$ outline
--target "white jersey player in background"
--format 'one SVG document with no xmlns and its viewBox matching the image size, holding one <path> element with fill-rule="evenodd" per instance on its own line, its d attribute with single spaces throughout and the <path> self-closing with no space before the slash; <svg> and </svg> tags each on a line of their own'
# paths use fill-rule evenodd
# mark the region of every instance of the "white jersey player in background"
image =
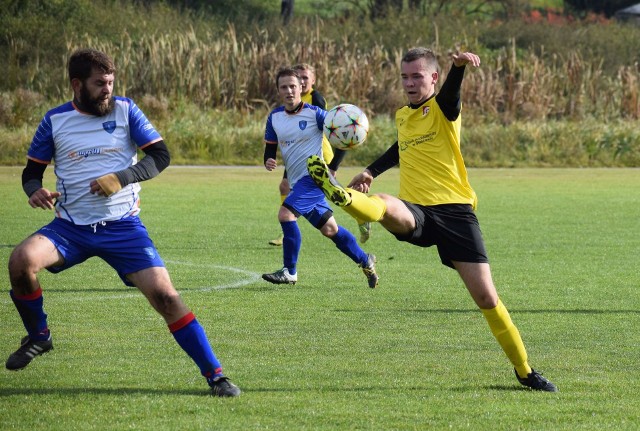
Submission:
<svg viewBox="0 0 640 431">
<path fill-rule="evenodd" d="M 364 252 L 351 232 L 337 224 L 329 204 L 322 191 L 311 179 L 307 170 L 307 159 L 314 154 L 322 158 L 323 124 L 326 111 L 318 107 L 304 103 L 301 98 L 301 81 L 298 71 L 289 67 L 279 71 L 276 77 L 277 91 L 284 105 L 273 110 L 268 116 L 265 133 L 264 164 L 267 170 L 272 171 L 277 167 L 276 156 L 279 147 L 291 188 L 277 215 L 283 231 L 283 268 L 272 273 L 263 274 L 263 279 L 274 284 L 295 284 L 297 280 L 297 263 L 302 241 L 301 234 L 297 222 L 298 216 L 303 216 L 325 236 L 333 241 L 337 248 L 363 269 L 369 287 L 374 288 L 378 285 L 378 276 L 375 270 L 375 257 Z"/>
</svg>

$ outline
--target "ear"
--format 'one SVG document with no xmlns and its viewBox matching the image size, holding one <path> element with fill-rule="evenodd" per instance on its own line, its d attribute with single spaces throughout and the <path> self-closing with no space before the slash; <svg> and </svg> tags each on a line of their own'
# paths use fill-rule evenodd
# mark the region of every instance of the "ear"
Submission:
<svg viewBox="0 0 640 431">
<path fill-rule="evenodd" d="M 438 72 L 433 72 L 431 76 L 432 76 L 433 85 L 434 84 L 436 84 L 438 80 L 439 76 Z"/>
<path fill-rule="evenodd" d="M 71 81 L 71 86 L 74 92 L 74 95 L 78 95 L 79 94 L 82 87 L 82 82 L 81 80 L 77 78 L 73 78 Z"/>
</svg>

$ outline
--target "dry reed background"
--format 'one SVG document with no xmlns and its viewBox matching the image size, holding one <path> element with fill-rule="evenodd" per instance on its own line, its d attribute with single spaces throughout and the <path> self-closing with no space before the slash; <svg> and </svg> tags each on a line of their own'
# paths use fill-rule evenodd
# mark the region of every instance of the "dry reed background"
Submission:
<svg viewBox="0 0 640 431">
<path fill-rule="evenodd" d="M 395 46 L 378 42 L 358 43 L 354 33 L 339 40 L 323 36 L 333 24 L 311 19 L 300 31 L 286 32 L 278 27 L 237 30 L 233 24 L 204 34 L 191 29 L 132 37 L 125 31 L 117 41 L 86 36 L 67 38 L 67 52 L 79 47 L 91 46 L 111 53 L 118 67 L 117 93 L 134 98 L 163 132 L 177 163 L 261 164 L 261 141 L 264 115 L 276 101 L 274 74 L 279 67 L 303 61 L 316 65 L 319 86 L 330 104 L 349 102 L 360 105 L 372 118 L 375 131 L 367 147 L 351 160 L 354 164 L 365 163 L 393 141 L 393 126 L 388 116 L 406 101 L 399 83 L 400 58 L 407 46 Z M 638 64 L 618 66 L 611 74 L 611 65 L 585 60 L 579 50 L 568 50 L 562 54 L 540 55 L 532 50 L 521 52 L 512 38 L 511 44 L 489 51 L 480 47 L 483 63 L 480 68 L 468 71 L 464 83 L 465 136 L 468 163 L 473 166 L 640 166 L 640 135 L 637 125 L 640 114 L 639 84 L 640 68 Z M 24 81 L 32 90 L 17 89 L 0 95 L 0 124 L 11 128 L 0 141 L 0 164 L 21 163 L 35 127 L 50 100 L 68 100 L 69 94 L 65 65 L 67 59 L 64 55 L 55 69 L 39 70 L 38 62 L 32 62 L 23 73 Z M 439 54 L 444 72 L 449 68 L 450 47 L 440 46 L 435 27 L 432 48 Z M 8 71 L 15 70 L 19 51 L 25 49 L 16 41 L 15 52 L 5 59 Z M 469 47 L 482 44 L 466 42 Z"/>
<path fill-rule="evenodd" d="M 118 65 L 118 89 L 121 94 L 136 97 L 152 95 L 161 99 L 186 99 L 203 107 L 226 109 L 253 109 L 275 103 L 273 77 L 278 67 L 304 61 L 314 64 L 325 95 L 333 103 L 345 100 L 359 103 L 373 113 L 391 113 L 405 100 L 398 82 L 400 57 L 406 47 L 384 46 L 377 42 L 365 51 L 352 39 L 337 41 L 323 37 L 325 22 L 318 20 L 307 23 L 310 28 L 306 32 L 287 33 L 280 29 L 255 31 L 239 35 L 233 23 L 218 32 L 199 35 L 192 29 L 181 32 L 145 35 L 134 39 L 124 32 L 118 42 L 88 37 L 67 40 L 68 52 L 79 47 L 92 46 L 110 53 Z M 515 39 L 510 44 L 497 51 L 475 73 L 468 73 L 465 80 L 466 108 L 504 123 L 518 119 L 568 118 L 577 119 L 594 116 L 602 119 L 625 118 L 640 119 L 640 65 L 620 66 L 614 74 L 606 72 L 602 64 L 584 61 L 579 51 L 568 50 L 565 54 L 543 58 L 532 52 L 517 56 Z M 64 100 L 69 91 L 64 66 L 67 58 L 60 58 L 59 68 L 51 73 L 43 74 L 36 61 L 23 75 L 38 77 L 38 82 L 25 78 L 29 86 Z M 438 46 L 437 41 L 430 47 L 441 55 L 441 66 L 446 70 L 450 63 L 446 56 L 450 48 Z M 7 60 L 9 70 L 18 61 L 11 56 Z M 25 48 L 15 41 L 15 52 Z"/>
<path fill-rule="evenodd" d="M 68 44 L 70 50 L 83 46 L 93 46 L 112 54 L 118 64 L 119 93 L 134 96 L 153 95 L 170 99 L 185 98 L 202 107 L 249 110 L 275 103 L 273 78 L 278 67 L 304 61 L 314 64 L 325 95 L 330 102 L 352 101 L 365 107 L 371 113 L 391 113 L 405 101 L 399 83 L 399 64 L 404 48 L 376 45 L 364 52 L 354 43 L 345 39 L 342 43 L 322 38 L 324 22 L 317 20 L 303 38 L 277 30 L 272 34 L 266 29 L 256 35 L 239 36 L 231 23 L 223 32 L 199 37 L 191 29 L 182 33 L 143 37 L 133 41 L 126 33 L 117 44 L 89 38 L 72 40 Z M 602 64 L 583 61 L 580 52 L 568 50 L 565 55 L 544 59 L 531 52 L 519 58 L 516 54 L 515 40 L 505 47 L 475 71 L 467 74 L 464 85 L 466 109 L 503 123 L 519 119 L 578 119 L 596 117 L 602 119 L 640 119 L 640 66 L 620 66 L 614 75 L 606 73 Z M 446 70 L 451 62 L 446 58 L 447 48 L 431 46 L 441 57 L 441 66 Z M 61 93 L 68 91 L 66 78 L 62 74 L 54 83 Z"/>
</svg>

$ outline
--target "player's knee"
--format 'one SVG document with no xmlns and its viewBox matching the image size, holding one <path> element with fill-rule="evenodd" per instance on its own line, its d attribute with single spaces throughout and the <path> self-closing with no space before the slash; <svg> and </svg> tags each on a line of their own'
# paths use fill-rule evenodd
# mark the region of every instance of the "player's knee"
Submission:
<svg viewBox="0 0 640 431">
<path fill-rule="evenodd" d="M 8 265 L 9 274 L 12 279 L 14 275 L 19 277 L 23 274 L 33 273 L 42 269 L 37 267 L 35 254 L 27 247 L 23 246 L 19 246 L 14 249 L 9 258 Z"/>
<path fill-rule="evenodd" d="M 183 305 L 182 300 L 179 295 L 177 291 L 159 291 L 161 292 L 156 292 L 151 295 L 150 299 L 155 309 L 163 316 L 168 316 L 173 315 L 181 309 Z"/>
<path fill-rule="evenodd" d="M 338 232 L 339 227 L 335 223 L 327 222 L 318 228 L 323 235 L 328 238 L 333 238 Z"/>
<path fill-rule="evenodd" d="M 480 309 L 484 309 L 489 310 L 497 307 L 498 303 L 498 295 L 490 292 L 485 293 L 477 293 L 473 294 L 473 298 Z"/>
<path fill-rule="evenodd" d="M 15 294 L 20 295 L 27 295 L 34 292 L 38 286 L 36 274 L 40 269 L 33 263 L 33 259 L 29 259 L 29 254 L 19 250 L 13 253 L 12 254 L 9 259 L 8 266 L 9 277 L 11 286 Z"/>
</svg>

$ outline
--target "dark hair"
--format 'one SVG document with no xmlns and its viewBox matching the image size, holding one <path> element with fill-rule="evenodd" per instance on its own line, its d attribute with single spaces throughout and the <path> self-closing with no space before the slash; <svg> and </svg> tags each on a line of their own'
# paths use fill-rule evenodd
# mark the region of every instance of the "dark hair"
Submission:
<svg viewBox="0 0 640 431">
<path fill-rule="evenodd" d="M 435 53 L 430 49 L 422 47 L 417 47 L 408 50 L 403 56 L 400 62 L 412 62 L 419 59 L 423 58 L 427 61 L 427 66 L 433 68 L 437 71 L 439 67 L 437 57 Z"/>
<path fill-rule="evenodd" d="M 93 49 L 79 49 L 74 52 L 69 59 L 68 66 L 69 80 L 76 79 L 76 78 L 84 81 L 91 76 L 94 68 L 99 70 L 106 74 L 111 74 L 116 72 L 116 68 L 111 58 L 106 54 L 100 51 Z"/>
<path fill-rule="evenodd" d="M 301 81 L 298 71 L 293 68 L 292 68 L 286 67 L 288 68 L 283 68 L 278 71 L 275 79 L 276 87 L 278 87 L 279 83 L 279 79 L 284 76 L 291 76 L 296 77 L 299 82 Z"/>
</svg>

